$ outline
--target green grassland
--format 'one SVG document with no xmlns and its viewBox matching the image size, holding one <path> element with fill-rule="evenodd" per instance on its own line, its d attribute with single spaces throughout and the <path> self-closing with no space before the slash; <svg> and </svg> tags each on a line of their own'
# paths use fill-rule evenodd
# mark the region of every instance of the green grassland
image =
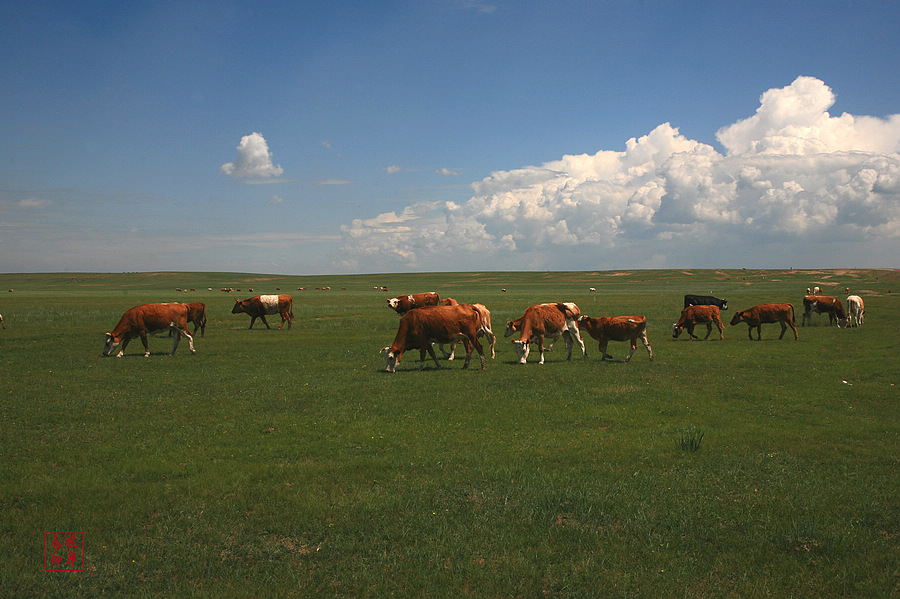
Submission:
<svg viewBox="0 0 900 599">
<path fill-rule="evenodd" d="M 0 586 L 7 597 L 181 596 L 188 597 L 887 597 L 900 595 L 900 357 L 900 271 L 694 270 L 549 273 L 477 273 L 296 277 L 222 273 L 160 273 L 0 275 L 0 381 Z M 485 304 L 492 312 L 498 355 L 483 371 L 456 361 L 418 371 L 418 352 L 407 353 L 395 374 L 386 374 L 380 349 L 392 342 L 399 320 L 384 301 L 395 294 L 423 291 Z M 589 359 L 566 362 L 561 344 L 547 355 L 547 363 L 519 365 L 502 330 L 530 304 L 574 300 L 588 316 L 646 314 L 654 362 L 640 346 L 628 365 L 625 343 L 610 343 L 613 361 L 600 361 L 596 342 L 586 339 Z M 121 359 L 101 357 L 104 336 L 129 306 L 159 301 L 203 301 L 210 321 L 192 356 L 185 343 L 170 357 L 171 339 L 152 336 L 146 360 L 136 339 Z M 728 298 L 725 340 L 690 341 L 670 335 L 686 292 Z M 845 286 L 865 298 L 867 313 L 864 326 L 840 331 L 821 316 L 801 328 L 802 296 L 813 285 L 843 300 Z M 746 325 L 727 326 L 732 313 L 755 304 L 793 302 L 801 338 L 778 340 L 779 325 L 763 325 L 762 341 L 748 341 Z M 279 331 L 230 313 L 234 300 L 279 289 L 294 296 L 294 327 Z M 84 571 L 46 572 L 44 531 L 84 531 Z"/>
</svg>

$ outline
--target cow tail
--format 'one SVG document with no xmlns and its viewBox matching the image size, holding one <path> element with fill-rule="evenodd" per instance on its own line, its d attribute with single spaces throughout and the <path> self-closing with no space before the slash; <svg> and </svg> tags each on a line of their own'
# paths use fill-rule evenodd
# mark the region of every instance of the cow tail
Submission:
<svg viewBox="0 0 900 599">
<path fill-rule="evenodd" d="M 788 305 L 790 306 L 791 310 L 791 314 L 792 322 L 796 323 L 795 322 L 795 319 L 794 308 L 793 304 L 789 303 Z"/>
</svg>

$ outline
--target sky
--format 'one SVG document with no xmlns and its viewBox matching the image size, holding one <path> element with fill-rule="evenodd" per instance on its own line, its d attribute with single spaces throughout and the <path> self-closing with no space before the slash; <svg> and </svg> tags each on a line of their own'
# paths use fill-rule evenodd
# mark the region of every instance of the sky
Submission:
<svg viewBox="0 0 900 599">
<path fill-rule="evenodd" d="M 293 275 L 504 270 L 566 271 L 659 268 L 900 268 L 900 1 L 831 0 L 817 2 L 604 0 L 228 1 L 93 2 L 0 0 L 0 272 L 237 271 Z"/>
</svg>

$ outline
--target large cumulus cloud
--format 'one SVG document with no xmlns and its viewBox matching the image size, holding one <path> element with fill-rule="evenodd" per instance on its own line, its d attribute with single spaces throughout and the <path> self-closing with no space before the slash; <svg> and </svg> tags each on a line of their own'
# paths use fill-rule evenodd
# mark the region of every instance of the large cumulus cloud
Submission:
<svg viewBox="0 0 900 599">
<path fill-rule="evenodd" d="M 800 77 L 787 87 L 765 91 L 755 114 L 719 130 L 716 137 L 725 152 L 681 135 L 677 128 L 666 122 L 642 137 L 627 140 L 624 151 L 603 150 L 591 155 L 571 155 L 542 165 L 494 173 L 472 185 L 473 195 L 466 203 L 434 202 L 412 205 L 400 213 L 389 213 L 343 225 L 342 268 L 361 270 L 527 268 L 568 269 L 630 267 L 684 266 L 685 257 L 704 257 L 709 265 L 736 266 L 735 261 L 769 249 L 836 240 L 852 242 L 879 241 L 893 247 L 900 237 L 900 114 L 882 118 L 844 114 L 834 117 L 827 112 L 835 100 L 832 90 L 816 78 Z"/>
</svg>

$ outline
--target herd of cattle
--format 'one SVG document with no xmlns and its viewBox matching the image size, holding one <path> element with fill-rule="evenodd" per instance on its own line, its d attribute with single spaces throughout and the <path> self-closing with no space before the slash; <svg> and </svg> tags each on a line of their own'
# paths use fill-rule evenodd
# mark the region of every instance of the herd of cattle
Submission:
<svg viewBox="0 0 900 599">
<path fill-rule="evenodd" d="M 436 343 L 447 360 L 453 360 L 456 343 L 463 342 L 466 354 L 463 369 L 468 367 L 473 351 L 477 350 L 483 370 L 487 365 L 482 338 L 486 339 L 494 359 L 496 337 L 492 331 L 490 311 L 483 304 L 461 304 L 451 298 L 441 299 L 437 292 L 429 292 L 397 296 L 386 301 L 401 318 L 394 342 L 380 351 L 385 355 L 385 371 L 394 372 L 405 351 L 418 349 L 420 353 L 420 369 L 424 368 L 427 353 L 438 368 L 442 367 L 433 348 Z M 552 302 L 529 306 L 520 317 L 506 323 L 504 337 L 519 335 L 512 343 L 520 363 L 525 365 L 532 344 L 536 344 L 543 364 L 545 351 L 549 351 L 557 340 L 563 338 L 566 348 L 566 360 L 570 360 L 573 348 L 577 344 L 585 360 L 587 355 L 581 332 L 585 331 L 597 341 L 602 360 L 612 359 L 606 350 L 610 341 L 628 342 L 631 349 L 624 362 L 630 361 L 640 340 L 653 361 L 653 352 L 647 336 L 647 321 L 643 315 L 592 318 L 582 314 L 578 306 L 571 302 Z M 141 338 L 145 357 L 150 355 L 147 335 L 168 331 L 174 334 L 173 355 L 182 336 L 187 337 L 191 353 L 195 353 L 192 334 L 187 330 L 190 323 L 205 336 L 206 308 L 202 302 L 189 303 L 159 303 L 136 306 L 125 312 L 112 332 L 107 333 L 103 355 L 122 357 L 130 339 Z M 724 328 L 720 312 L 728 309 L 727 301 L 712 296 L 684 295 L 684 307 L 678 320 L 673 326 L 673 338 L 678 338 L 685 328 L 691 340 L 700 338 L 693 333 L 698 325 L 706 325 L 706 340 L 715 325 L 724 340 Z M 864 321 L 865 308 L 861 297 L 851 294 L 847 299 L 848 311 L 838 298 L 809 294 L 803 298 L 803 327 L 810 320 L 813 313 L 828 314 L 830 323 L 839 327 L 860 326 Z M 781 326 L 780 340 L 790 326 L 796 340 L 798 336 L 792 303 L 761 304 L 735 313 L 729 324 L 747 323 L 750 340 L 754 327 L 760 340 L 762 324 L 777 323 Z M 281 315 L 280 330 L 286 321 L 290 330 L 293 321 L 292 298 L 286 294 L 256 296 L 245 300 L 236 300 L 231 314 L 246 313 L 251 317 L 250 329 L 258 318 L 270 329 L 265 315 Z"/>
</svg>

